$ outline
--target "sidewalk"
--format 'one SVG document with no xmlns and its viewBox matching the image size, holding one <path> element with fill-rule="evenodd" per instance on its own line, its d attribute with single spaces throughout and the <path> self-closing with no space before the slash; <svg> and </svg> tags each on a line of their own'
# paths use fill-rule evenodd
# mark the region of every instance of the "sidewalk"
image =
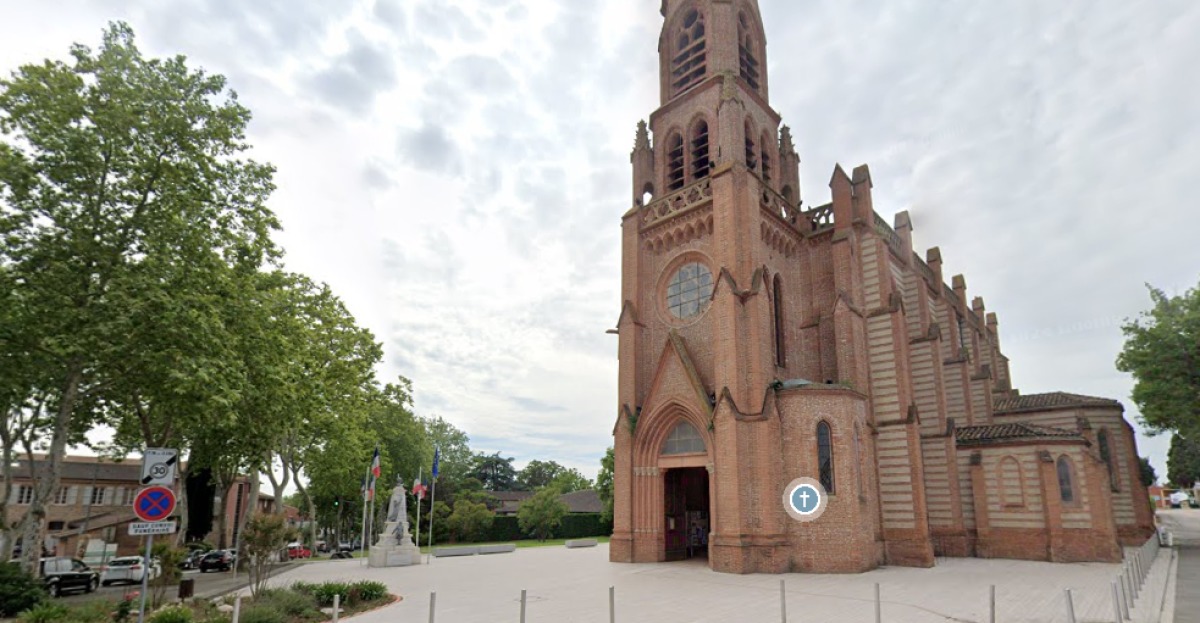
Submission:
<svg viewBox="0 0 1200 623">
<path fill-rule="evenodd" d="M 430 591 L 437 591 L 436 622 L 463 623 L 518 620 L 520 591 L 527 589 L 527 622 L 608 622 L 608 587 L 615 586 L 616 621 L 711 623 L 737 621 L 780 622 L 780 580 L 785 581 L 788 621 L 874 623 L 874 584 L 881 586 L 882 620 L 888 623 L 988 622 L 988 585 L 996 585 L 998 622 L 1067 622 L 1064 588 L 1072 589 L 1077 623 L 1113 621 L 1111 581 L 1120 572 L 1120 565 L 1097 563 L 1061 564 L 1022 561 L 940 558 L 933 569 L 889 567 L 858 575 L 734 575 L 711 572 L 701 561 L 637 565 L 609 563 L 607 545 L 589 549 L 541 548 L 488 556 L 436 559 L 429 565 L 375 570 L 353 560 L 301 565 L 273 582 L 372 579 L 385 583 L 404 600 L 391 607 L 355 618 L 357 623 L 428 622 Z M 1132 616 L 1135 622 L 1156 622 L 1170 566 L 1170 552 L 1164 549 L 1152 568 Z"/>
</svg>

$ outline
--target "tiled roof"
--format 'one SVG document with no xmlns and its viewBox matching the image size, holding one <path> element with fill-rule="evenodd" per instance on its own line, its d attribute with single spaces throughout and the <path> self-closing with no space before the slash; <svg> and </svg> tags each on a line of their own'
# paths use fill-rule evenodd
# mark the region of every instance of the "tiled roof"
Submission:
<svg viewBox="0 0 1200 623">
<path fill-rule="evenodd" d="M 997 399 L 994 405 L 994 412 L 998 414 L 1016 412 L 1078 407 L 1114 407 L 1121 408 L 1121 403 L 1115 400 L 1104 398 L 1061 392 L 1052 392 L 1040 394 L 1022 395 Z"/>
<path fill-rule="evenodd" d="M 75 461 L 67 460 L 62 463 L 61 479 L 65 481 L 86 480 L 94 480 L 100 482 L 125 482 L 133 484 L 141 479 L 141 464 L 139 460 L 118 463 L 103 461 Z M 48 468 L 48 461 L 42 460 L 35 460 L 33 464 L 35 478 L 40 477 Z M 28 474 L 28 464 L 27 460 L 21 460 L 13 474 L 22 478 Z"/>
<path fill-rule="evenodd" d="M 980 445 L 1017 440 L 1084 440 L 1078 432 L 1064 429 L 1033 424 L 1026 422 L 1009 423 L 955 428 L 956 441 L 959 446 Z"/>
</svg>

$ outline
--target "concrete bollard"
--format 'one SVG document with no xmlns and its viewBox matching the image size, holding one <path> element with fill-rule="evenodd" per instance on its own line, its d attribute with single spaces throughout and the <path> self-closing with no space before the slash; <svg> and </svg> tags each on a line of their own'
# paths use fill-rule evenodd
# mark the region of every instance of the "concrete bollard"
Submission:
<svg viewBox="0 0 1200 623">
<path fill-rule="evenodd" d="M 520 623 L 526 623 L 526 589 L 522 589 L 520 599 Z"/>
<path fill-rule="evenodd" d="M 237 595 L 235 598 L 233 614 L 232 615 L 232 623 L 238 623 L 240 618 L 240 612 L 242 599 L 242 595 Z"/>
<path fill-rule="evenodd" d="M 787 623 L 786 602 L 785 581 L 781 579 L 779 585 L 780 583 L 780 595 L 781 615 L 781 619 L 782 623 Z"/>
<path fill-rule="evenodd" d="M 1119 593 L 1115 579 L 1111 584 L 1112 590 L 1114 620 L 1114 623 L 1122 623 L 1122 614 L 1120 606 Z"/>
<path fill-rule="evenodd" d="M 882 623 L 881 608 L 880 587 L 879 583 L 874 583 L 875 607 L 875 623 Z"/>
<path fill-rule="evenodd" d="M 989 623 L 996 623 L 996 589 L 995 585 L 990 585 L 989 592 Z"/>
<path fill-rule="evenodd" d="M 429 623 L 435 623 L 436 592 L 431 592 L 430 596 L 429 615 Z"/>
<path fill-rule="evenodd" d="M 1130 615 L 1129 611 L 1130 607 L 1125 579 L 1123 574 L 1117 576 L 1117 582 L 1119 583 L 1120 587 L 1121 606 L 1124 619 L 1130 619 Z"/>
<path fill-rule="evenodd" d="M 1065 589 L 1065 598 L 1068 620 L 1069 623 L 1076 623 L 1075 613 L 1074 611 L 1072 595 L 1070 589 Z"/>
<path fill-rule="evenodd" d="M 615 623 L 615 586 L 610 586 L 609 591 L 609 601 L 610 619 L 610 623 Z"/>
<path fill-rule="evenodd" d="M 334 596 L 332 610 L 332 623 L 338 623 L 339 619 L 340 603 L 340 594 L 335 593 Z"/>
</svg>

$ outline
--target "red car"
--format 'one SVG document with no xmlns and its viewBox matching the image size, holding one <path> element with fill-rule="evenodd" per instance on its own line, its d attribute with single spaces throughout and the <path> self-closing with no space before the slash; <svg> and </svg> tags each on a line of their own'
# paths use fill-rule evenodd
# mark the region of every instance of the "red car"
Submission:
<svg viewBox="0 0 1200 623">
<path fill-rule="evenodd" d="M 298 544 L 288 545 L 288 556 L 289 560 L 292 560 L 300 558 L 310 558 L 312 555 L 311 549 Z"/>
</svg>

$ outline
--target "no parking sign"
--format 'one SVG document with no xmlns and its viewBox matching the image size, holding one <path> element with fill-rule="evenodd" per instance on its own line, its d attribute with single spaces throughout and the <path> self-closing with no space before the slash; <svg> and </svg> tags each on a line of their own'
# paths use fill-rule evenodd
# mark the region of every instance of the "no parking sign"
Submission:
<svg viewBox="0 0 1200 623">
<path fill-rule="evenodd" d="M 156 486 L 143 489 L 136 496 L 133 503 L 133 511 L 138 518 L 147 522 L 157 522 L 167 519 L 175 509 L 176 501 L 173 491 L 165 487 Z"/>
</svg>

